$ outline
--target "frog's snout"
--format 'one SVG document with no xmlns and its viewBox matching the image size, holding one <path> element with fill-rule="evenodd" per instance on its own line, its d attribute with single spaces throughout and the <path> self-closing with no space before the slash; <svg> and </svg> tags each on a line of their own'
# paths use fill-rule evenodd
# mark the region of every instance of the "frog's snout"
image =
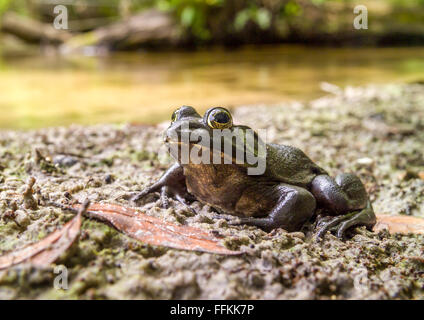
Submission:
<svg viewBox="0 0 424 320">
<path fill-rule="evenodd" d="M 164 143 L 168 143 L 173 141 L 177 141 L 179 140 L 180 132 L 174 129 L 176 128 L 169 127 L 164 133 L 163 137 L 163 141 Z"/>
<path fill-rule="evenodd" d="M 196 118 L 189 118 L 182 121 L 178 121 L 171 124 L 169 128 L 165 132 L 163 138 L 164 142 L 181 142 L 181 140 L 188 139 L 190 142 L 194 131 L 203 130 L 205 127 L 203 123 L 202 124 L 202 119 Z"/>
</svg>

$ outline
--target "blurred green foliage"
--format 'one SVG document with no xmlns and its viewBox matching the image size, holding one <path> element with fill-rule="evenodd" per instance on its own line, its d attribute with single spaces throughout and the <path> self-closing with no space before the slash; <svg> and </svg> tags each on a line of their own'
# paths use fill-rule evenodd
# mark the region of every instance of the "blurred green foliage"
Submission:
<svg viewBox="0 0 424 320">
<path fill-rule="evenodd" d="M 80 0 L 76 1 L 64 1 L 70 13 L 75 19 L 82 19 L 88 17 L 96 17 L 100 16 L 109 17 L 121 17 L 126 14 L 138 12 L 150 7 L 154 7 L 166 11 L 172 11 L 178 18 L 182 26 L 190 29 L 197 38 L 206 39 L 210 36 L 210 30 L 208 30 L 208 22 L 215 9 L 234 11 L 232 15 L 230 15 L 233 20 L 228 22 L 238 31 L 244 28 L 248 22 L 253 22 L 262 29 L 268 29 L 271 25 L 271 19 L 274 14 L 284 15 L 288 16 L 301 14 L 302 10 L 298 0 L 283 0 L 279 1 L 273 0 L 100 0 L 96 1 L 92 0 Z M 52 7 L 56 4 L 60 4 L 60 0 L 56 1 L 30 0 L 0 0 L 0 17 L 6 10 L 11 10 L 24 15 L 31 15 L 37 18 L 43 17 L 47 11 L 46 8 Z M 319 5 L 325 2 L 337 1 L 341 0 L 309 0 L 308 2 Z"/>
<path fill-rule="evenodd" d="M 194 36 L 200 39 L 208 39 L 210 36 L 210 32 L 207 27 L 207 20 L 210 10 L 217 7 L 222 7 L 226 0 L 156 0 L 156 5 L 159 9 L 167 11 L 173 11 L 177 16 L 182 26 L 190 29 Z"/>
<path fill-rule="evenodd" d="M 27 1 L 23 0 L 0 0 L 0 18 L 2 14 L 8 10 L 12 10 L 18 12 L 22 14 L 28 14 L 28 5 Z"/>
<path fill-rule="evenodd" d="M 242 30 L 245 26 L 247 22 L 252 21 L 256 23 L 261 29 L 266 29 L 270 27 L 271 23 L 271 15 L 269 11 L 265 8 L 260 8 L 255 4 L 251 3 L 248 7 L 238 12 L 235 18 L 234 25 L 236 30 L 238 31 Z"/>
<path fill-rule="evenodd" d="M 228 27 L 227 32 L 240 32 L 250 23 L 252 23 L 262 30 L 270 28 L 274 17 L 296 16 L 301 14 L 302 10 L 298 0 L 194 0 L 158 0 L 153 2 L 159 9 L 174 12 L 178 18 L 182 26 L 190 30 L 194 37 L 200 40 L 206 40 L 210 38 L 213 32 L 210 21 L 218 15 L 224 16 L 226 19 L 225 23 Z M 336 0 L 312 0 L 320 3 L 338 0 Z"/>
<path fill-rule="evenodd" d="M 63 2 L 68 8 L 71 19 L 75 21 L 98 19 L 99 23 L 82 24 L 81 28 L 73 31 L 86 31 L 97 26 L 101 23 L 122 19 L 128 16 L 149 8 L 154 8 L 173 13 L 178 20 L 181 26 L 185 28 L 194 39 L 201 41 L 218 38 L 223 34 L 229 35 L 239 34 L 248 29 L 251 34 L 264 32 L 270 29 L 270 34 L 285 24 L 286 29 L 294 26 L 286 26 L 296 18 L 295 28 L 314 31 L 324 25 L 323 21 L 329 25 L 338 27 L 341 23 L 332 21 L 328 22 L 328 16 L 332 17 L 332 6 L 336 8 L 345 7 L 359 2 L 355 0 L 67 0 Z M 387 17 L 382 18 L 383 23 L 390 27 L 390 18 L 394 22 L 409 23 L 407 22 L 423 23 L 424 0 L 373 0 L 364 2 L 365 5 L 380 5 L 392 7 L 392 13 Z M 53 16 L 52 8 L 56 4 L 60 4 L 60 0 L 55 1 L 39 0 L 0 0 L 0 20 L 2 14 L 9 9 L 24 15 L 28 15 L 46 22 L 51 20 Z M 351 10 L 347 12 L 351 15 Z"/>
</svg>

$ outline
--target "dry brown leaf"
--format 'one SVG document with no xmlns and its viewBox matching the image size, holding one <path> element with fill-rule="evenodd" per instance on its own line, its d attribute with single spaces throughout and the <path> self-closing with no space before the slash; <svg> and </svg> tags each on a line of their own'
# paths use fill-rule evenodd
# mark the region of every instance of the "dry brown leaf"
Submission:
<svg viewBox="0 0 424 320">
<path fill-rule="evenodd" d="M 88 202 L 82 205 L 77 215 L 60 229 L 53 232 L 43 239 L 38 242 L 17 250 L 15 250 L 0 257 L 0 270 L 22 263 L 30 263 L 39 266 L 46 266 L 57 260 L 73 243 L 79 234 L 81 225 L 81 215 L 88 205 Z"/>
<path fill-rule="evenodd" d="M 105 204 L 93 203 L 88 209 L 87 216 L 109 223 L 115 228 L 133 238 L 145 243 L 179 249 L 212 253 L 230 255 L 240 254 L 242 252 L 229 250 L 222 245 L 217 238 L 207 232 L 195 227 L 181 226 L 167 222 L 161 219 L 147 215 L 134 209 L 112 204 Z M 81 205 L 74 205 L 78 209 Z"/>
<path fill-rule="evenodd" d="M 424 258 L 419 256 L 409 256 L 405 258 L 411 260 L 412 260 L 412 261 L 424 264 Z"/>
<path fill-rule="evenodd" d="M 376 232 L 386 229 L 391 233 L 399 233 L 406 234 L 411 233 L 420 234 L 424 234 L 424 219 L 416 217 L 400 215 L 396 215 L 394 216 L 381 214 L 377 216 L 377 222 L 373 230 Z"/>
</svg>

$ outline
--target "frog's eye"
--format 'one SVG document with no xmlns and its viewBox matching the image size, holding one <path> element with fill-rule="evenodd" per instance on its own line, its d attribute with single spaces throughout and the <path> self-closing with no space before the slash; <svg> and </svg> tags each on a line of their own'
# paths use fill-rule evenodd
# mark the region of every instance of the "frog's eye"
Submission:
<svg viewBox="0 0 424 320">
<path fill-rule="evenodd" d="M 175 110 L 172 114 L 171 118 L 171 122 L 175 122 L 177 120 L 178 110 L 179 109 Z"/>
<path fill-rule="evenodd" d="M 224 129 L 231 128 L 233 123 L 231 114 L 225 109 L 223 108 L 215 108 L 210 112 L 208 116 L 207 121 L 208 126 L 214 129 Z"/>
</svg>

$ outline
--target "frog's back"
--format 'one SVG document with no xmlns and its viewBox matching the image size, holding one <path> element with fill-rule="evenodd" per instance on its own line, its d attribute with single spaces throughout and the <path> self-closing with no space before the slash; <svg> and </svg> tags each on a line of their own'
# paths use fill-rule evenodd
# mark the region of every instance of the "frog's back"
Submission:
<svg viewBox="0 0 424 320">
<path fill-rule="evenodd" d="M 327 174 L 327 172 L 316 164 L 301 150 L 295 147 L 286 145 L 268 144 L 267 147 L 267 161 L 266 159 L 267 166 L 265 174 L 271 178 L 281 182 L 302 187 L 307 188 L 316 176 L 322 174 Z"/>
</svg>

